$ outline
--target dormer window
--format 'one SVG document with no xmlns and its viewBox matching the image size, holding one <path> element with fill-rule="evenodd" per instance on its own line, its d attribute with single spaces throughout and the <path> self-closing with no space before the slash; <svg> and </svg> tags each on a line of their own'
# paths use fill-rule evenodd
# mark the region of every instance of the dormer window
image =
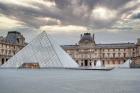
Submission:
<svg viewBox="0 0 140 93">
<path fill-rule="evenodd" d="M 17 39 L 17 43 L 20 43 L 20 39 L 18 37 Z"/>
</svg>

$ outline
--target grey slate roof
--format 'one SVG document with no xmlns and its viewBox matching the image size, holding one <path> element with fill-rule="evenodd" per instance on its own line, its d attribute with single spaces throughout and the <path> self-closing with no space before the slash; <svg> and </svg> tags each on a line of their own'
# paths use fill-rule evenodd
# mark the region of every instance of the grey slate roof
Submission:
<svg viewBox="0 0 140 93">
<path fill-rule="evenodd" d="M 67 49 L 72 48 L 70 49 L 75 49 L 79 47 L 79 45 L 62 45 L 60 46 L 64 49 Z"/>
<path fill-rule="evenodd" d="M 131 48 L 136 47 L 136 44 L 134 43 L 113 43 L 111 44 L 96 44 L 95 48 Z M 79 48 L 79 45 L 62 45 L 61 47 L 65 49 L 74 49 Z"/>
<path fill-rule="evenodd" d="M 111 44 L 96 44 L 96 48 L 129 48 L 136 47 L 135 43 L 115 43 Z"/>
<path fill-rule="evenodd" d="M 94 42 L 94 36 L 92 37 L 90 33 L 84 33 L 83 37 L 82 35 L 80 41 L 79 42 L 89 41 L 90 42 Z"/>
</svg>

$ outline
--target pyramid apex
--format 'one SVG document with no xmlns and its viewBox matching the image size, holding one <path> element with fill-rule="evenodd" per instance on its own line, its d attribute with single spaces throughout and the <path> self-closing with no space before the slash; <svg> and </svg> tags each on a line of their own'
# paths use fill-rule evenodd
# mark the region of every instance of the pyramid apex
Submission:
<svg viewBox="0 0 140 93">
<path fill-rule="evenodd" d="M 43 32 L 47 33 L 46 32 L 45 30 L 43 31 L 41 32 Z"/>
<path fill-rule="evenodd" d="M 36 68 L 56 67 L 60 67 L 64 68 L 69 67 L 67 68 L 73 67 L 71 68 L 76 67 L 78 67 L 78 64 L 63 50 L 55 41 L 54 39 L 47 35 L 48 34 L 44 31 L 34 39 L 26 46 L 15 55 L 11 58 L 4 64 L 0 67 L 7 68 L 7 67 L 14 68 L 29 68 L 27 67 L 31 68 L 34 67 L 34 68 L 38 67 Z"/>
<path fill-rule="evenodd" d="M 41 33 L 46 33 L 46 31 L 42 31 Z"/>
<path fill-rule="evenodd" d="M 42 35 L 40 36 L 45 35 L 47 34 L 46 31 L 43 31 L 40 33 L 39 34 L 38 36 Z"/>
</svg>

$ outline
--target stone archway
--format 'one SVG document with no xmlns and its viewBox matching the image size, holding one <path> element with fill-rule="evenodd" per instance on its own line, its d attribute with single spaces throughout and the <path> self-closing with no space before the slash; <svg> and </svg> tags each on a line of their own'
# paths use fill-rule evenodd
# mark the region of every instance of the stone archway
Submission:
<svg viewBox="0 0 140 93">
<path fill-rule="evenodd" d="M 105 66 L 105 60 L 102 60 L 102 66 Z"/>
<path fill-rule="evenodd" d="M 84 66 L 88 66 L 88 60 L 84 60 Z"/>
<path fill-rule="evenodd" d="M 5 63 L 4 58 L 2 58 L 1 63 L 2 64 L 4 64 Z"/>
<path fill-rule="evenodd" d="M 96 59 L 94 62 L 94 66 L 96 66 Z"/>
</svg>

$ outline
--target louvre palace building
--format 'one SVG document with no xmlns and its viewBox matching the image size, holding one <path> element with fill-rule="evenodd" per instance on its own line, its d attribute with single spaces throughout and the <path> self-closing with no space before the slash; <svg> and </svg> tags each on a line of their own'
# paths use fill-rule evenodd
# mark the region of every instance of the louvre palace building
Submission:
<svg viewBox="0 0 140 93">
<path fill-rule="evenodd" d="M 16 31 L 12 31 L 8 32 L 8 33 L 6 37 L 2 37 L 1 35 L 0 40 L 0 65 L 4 64 L 9 58 L 13 56 L 25 46 L 28 44 L 25 42 L 25 39 L 21 33 Z"/>
<path fill-rule="evenodd" d="M 79 44 L 73 45 L 63 45 L 62 47 L 77 63 L 81 66 L 91 67 L 95 66 L 98 60 L 100 60 L 102 64 L 102 66 L 109 67 L 115 67 L 119 65 L 120 64 L 122 64 L 128 60 L 132 60 L 131 66 L 136 66 L 140 65 L 140 39 L 137 39 L 137 43 L 121 43 L 103 44 L 96 44 L 94 37 L 94 33 L 92 36 L 90 33 L 85 33 L 82 35 L 81 33 L 81 37 L 78 43 Z"/>
<path fill-rule="evenodd" d="M 134 67 L 139 66 L 140 68 L 140 39 L 137 39 L 137 43 L 121 43 L 103 44 L 96 44 L 94 37 L 94 33 L 92 36 L 90 33 L 85 33 L 82 35 L 81 33 L 81 37 L 77 45 L 63 45 L 61 46 L 76 62 L 82 67 L 92 67 L 96 65 L 97 61 L 101 60 L 102 66 L 109 67 L 114 67 L 120 65 L 118 64 L 122 64 L 128 60 L 128 59 L 133 61 L 132 62 L 131 65 Z M 9 31 L 6 37 L 0 37 L 0 65 L 4 64 L 9 58 L 13 56 L 24 47 L 27 45 L 27 44 L 24 37 L 20 32 L 14 31 Z"/>
</svg>

